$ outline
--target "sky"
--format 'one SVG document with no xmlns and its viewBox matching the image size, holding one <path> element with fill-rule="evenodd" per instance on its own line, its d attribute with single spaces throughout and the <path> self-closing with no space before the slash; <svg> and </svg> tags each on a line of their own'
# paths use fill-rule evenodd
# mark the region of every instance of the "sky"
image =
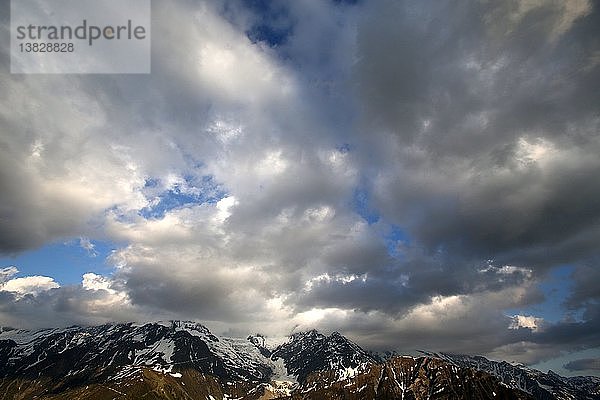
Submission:
<svg viewBox="0 0 600 400">
<path fill-rule="evenodd" d="M 417 349 L 474 354 L 551 369 L 565 375 L 600 375 L 600 3 L 591 0 L 397 1 L 298 1 L 184 0 L 153 2 L 151 74 L 10 74 L 8 1 L 1 1 L 0 24 L 0 325 L 27 328 L 164 319 L 198 320 L 218 334 L 279 336 L 302 330 L 340 331 L 367 349 L 411 352 Z"/>
</svg>

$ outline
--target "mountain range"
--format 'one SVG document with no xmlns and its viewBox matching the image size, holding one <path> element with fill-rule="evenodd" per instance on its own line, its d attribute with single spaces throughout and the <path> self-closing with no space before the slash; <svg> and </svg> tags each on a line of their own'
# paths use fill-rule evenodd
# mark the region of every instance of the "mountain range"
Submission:
<svg viewBox="0 0 600 400">
<path fill-rule="evenodd" d="M 287 338 L 275 339 L 254 335 L 244 338 L 218 337 L 201 324 L 188 321 L 170 321 L 141 324 L 126 323 L 32 331 L 0 328 L 0 400 L 50 399 L 55 400 L 164 399 L 175 400 L 344 399 L 556 399 L 593 400 L 600 399 L 600 378 L 592 377 L 565 378 L 550 371 L 545 373 L 523 366 L 489 360 L 484 357 L 423 352 L 420 357 L 394 356 L 386 359 L 366 351 L 337 332 L 325 335 L 314 330 L 296 333 Z"/>
</svg>

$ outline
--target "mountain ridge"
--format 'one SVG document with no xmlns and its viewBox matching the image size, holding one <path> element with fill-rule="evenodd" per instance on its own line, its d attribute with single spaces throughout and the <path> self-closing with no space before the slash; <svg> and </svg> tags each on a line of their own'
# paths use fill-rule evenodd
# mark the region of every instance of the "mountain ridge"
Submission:
<svg viewBox="0 0 600 400">
<path fill-rule="evenodd" d="M 588 376 L 564 377 L 557 374 L 550 370 L 546 373 L 521 365 L 514 365 L 504 361 L 494 361 L 481 356 L 474 356 L 445 353 L 433 353 L 421 351 L 424 355 L 441 359 L 461 367 L 471 368 L 490 373 L 498 378 L 504 383 L 532 394 L 538 399 L 563 399 L 591 400 L 600 399 L 600 378 Z"/>
<path fill-rule="evenodd" d="M 382 361 L 336 331 L 327 336 L 315 330 L 294 333 L 288 339 L 273 342 L 259 334 L 241 338 L 219 337 L 202 324 L 191 321 L 157 321 L 146 323 L 122 323 L 83 327 L 76 326 L 32 331 L 0 328 L 0 392 L 8 393 L 6 399 L 71 399 L 136 398 L 142 393 L 148 398 L 164 399 L 318 399 L 341 398 L 355 399 L 434 398 L 451 398 L 586 399 L 600 399 L 600 382 L 580 376 L 577 386 L 567 378 L 499 363 L 476 356 L 453 356 L 443 353 L 424 353 L 422 357 L 398 356 Z"/>
</svg>

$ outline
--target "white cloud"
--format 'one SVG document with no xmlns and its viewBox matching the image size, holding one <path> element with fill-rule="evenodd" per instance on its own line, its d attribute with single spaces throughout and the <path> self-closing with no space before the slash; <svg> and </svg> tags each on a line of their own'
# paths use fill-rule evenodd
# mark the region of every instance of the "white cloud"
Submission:
<svg viewBox="0 0 600 400">
<path fill-rule="evenodd" d="M 114 289 L 118 286 L 109 278 L 93 273 L 87 273 L 82 276 L 81 286 L 84 290 L 94 292 L 97 296 L 90 297 L 83 301 L 86 312 L 91 316 L 108 316 L 112 314 L 111 309 L 118 307 L 123 311 L 128 310 L 134 311 L 136 307 L 132 307 L 128 294 L 121 289 Z M 99 290 L 101 294 L 98 295 Z"/>
<path fill-rule="evenodd" d="M 89 238 L 82 238 L 84 237 L 80 238 L 79 243 L 80 247 L 86 251 L 90 257 L 97 257 L 98 253 L 95 249 L 95 245 L 93 244 Z"/>
<path fill-rule="evenodd" d="M 543 318 L 533 316 L 519 315 L 514 315 L 512 318 L 512 322 L 509 328 L 512 329 L 526 328 L 531 330 L 535 332 L 539 330 L 543 326 L 544 322 Z"/>
<path fill-rule="evenodd" d="M 84 289 L 89 290 L 104 290 L 112 294 L 113 294 L 117 291 L 111 289 L 111 281 L 107 278 L 97 274 L 91 273 L 87 273 L 82 276 L 83 279 L 81 284 Z"/>
<path fill-rule="evenodd" d="M 60 286 L 53 278 L 44 276 L 28 276 L 26 277 L 9 279 L 0 286 L 0 291 L 14 292 L 19 298 L 29 294 L 34 295 L 34 296 L 49 290 L 59 288 Z"/>
<path fill-rule="evenodd" d="M 313 277 L 305 282 L 304 289 L 305 291 L 310 292 L 312 289 L 314 284 L 324 283 L 326 284 L 334 282 L 343 284 L 342 285 L 350 283 L 357 280 L 361 280 L 362 282 L 366 282 L 367 278 L 367 274 L 362 275 L 350 274 L 351 275 L 337 274 L 332 277 L 329 273 L 326 273 Z"/>
</svg>

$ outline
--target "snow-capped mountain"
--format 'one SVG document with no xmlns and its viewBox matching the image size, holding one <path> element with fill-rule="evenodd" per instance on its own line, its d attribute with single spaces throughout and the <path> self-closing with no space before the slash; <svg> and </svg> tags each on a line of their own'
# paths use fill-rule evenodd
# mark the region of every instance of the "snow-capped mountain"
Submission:
<svg viewBox="0 0 600 400">
<path fill-rule="evenodd" d="M 376 360 L 361 348 L 337 332 L 332 333 L 329 337 L 314 330 L 310 331 L 293 334 L 287 342 L 280 345 L 271 353 L 271 360 L 283 359 L 287 371 L 296 376 L 300 382 L 304 382 L 309 374 L 315 371 L 336 371 L 341 378 L 355 375 L 358 371 L 365 370 L 367 365 L 376 363 Z"/>
<path fill-rule="evenodd" d="M 476 399 L 497 399 L 530 400 L 535 398 L 522 391 L 510 388 L 502 384 L 498 379 L 487 373 L 467 368 L 461 368 L 437 358 L 425 357 L 396 357 L 388 360 L 384 363 L 369 365 L 365 371 L 359 373 L 352 378 L 339 380 L 335 374 L 327 371 L 310 374 L 307 381 L 296 391 L 301 394 L 309 394 L 309 397 L 297 397 L 316 399 L 407 399 L 463 399 L 467 400 Z"/>
<path fill-rule="evenodd" d="M 264 364 L 257 348 L 243 339 L 218 338 L 202 325 L 190 322 L 172 321 L 144 324 L 112 324 L 92 327 L 43 330 L 34 332 L 15 330 L 0 333 L 0 347 L 9 358 L 6 363 L 0 366 L 0 373 L 31 377 L 44 373 L 54 376 L 68 377 L 68 381 L 88 381 L 92 379 L 102 379 L 115 373 L 124 366 L 147 366 L 169 372 L 174 369 L 191 368 L 228 380 L 241 380 L 260 382 L 268 380 L 272 370 Z"/>
<path fill-rule="evenodd" d="M 490 360 L 481 356 L 456 355 L 450 354 L 421 352 L 425 355 L 442 359 L 462 368 L 470 368 L 489 373 L 499 378 L 503 383 L 512 388 L 516 388 L 531 394 L 537 399 L 546 400 L 600 400 L 600 378 L 594 377 L 563 377 L 551 371 L 546 373 L 520 365 L 513 365 L 505 361 L 499 362 Z"/>
<path fill-rule="evenodd" d="M 275 340 L 258 335 L 241 338 L 217 337 L 201 324 L 182 321 L 144 323 L 110 324 L 92 327 L 76 327 L 31 331 L 0 329 L 0 392 L 2 400 L 31 399 L 61 400 L 66 399 L 90 400 L 119 399 L 220 399 L 396 399 L 448 399 L 453 398 L 476 399 L 493 399 L 574 398 L 570 397 L 539 397 L 539 393 L 530 388 L 548 386 L 547 377 L 530 372 L 527 378 L 534 381 L 521 385 L 512 384 L 490 368 L 476 367 L 470 361 L 437 354 L 420 357 L 392 357 L 384 362 L 371 355 L 336 331 L 328 336 L 315 331 L 297 333 L 289 337 Z M 594 383 L 583 378 L 578 386 L 589 397 L 574 397 L 584 399 L 596 399 Z M 547 375 L 558 382 L 576 382 L 566 378 Z M 515 379 L 522 379 L 516 370 L 510 375 Z M 549 395 L 564 392 L 548 391 Z M 591 389 L 582 389 L 586 384 Z"/>
</svg>

